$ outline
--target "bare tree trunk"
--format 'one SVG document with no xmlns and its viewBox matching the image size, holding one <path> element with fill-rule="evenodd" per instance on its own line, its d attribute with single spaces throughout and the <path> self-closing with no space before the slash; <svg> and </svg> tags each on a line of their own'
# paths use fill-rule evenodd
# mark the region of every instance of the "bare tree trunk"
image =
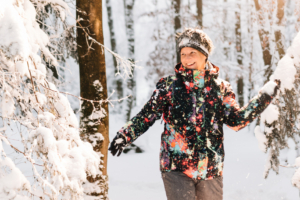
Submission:
<svg viewBox="0 0 300 200">
<path fill-rule="evenodd" d="M 88 27 L 84 30 L 88 30 L 90 35 L 99 42 L 103 44 L 102 11 L 102 0 L 77 0 L 76 3 L 78 9 L 76 14 L 78 19 L 80 18 L 84 19 L 77 25 L 77 37 L 80 73 L 80 82 L 81 96 L 86 99 L 95 100 L 107 99 L 106 67 L 105 64 L 105 56 L 101 49 L 101 47 L 94 43 L 89 49 L 85 33 L 81 27 Z M 101 189 L 90 192 L 88 195 L 99 197 L 103 195 L 103 199 L 108 199 L 107 194 L 108 190 L 107 163 L 107 156 L 109 140 L 109 118 L 108 105 L 106 104 L 93 103 L 86 101 L 82 101 L 81 107 L 80 126 L 82 131 L 80 135 L 83 140 L 91 142 L 96 139 L 97 143 L 93 145 L 94 150 L 99 153 L 99 157 L 102 153 L 103 167 L 99 169 L 103 173 L 94 178 L 90 176 L 87 177 L 88 181 Z M 101 113 L 106 115 L 100 121 L 98 117 L 91 118 L 93 112 L 97 116 Z M 101 140 L 101 133 L 105 140 Z M 105 113 L 102 112 L 104 108 Z"/>
<path fill-rule="evenodd" d="M 298 16 L 296 18 L 295 28 L 298 33 L 300 30 L 300 2 L 298 1 L 295 2 L 294 16 Z"/>
<path fill-rule="evenodd" d="M 180 12 L 180 10 L 181 0 L 172 0 L 172 4 L 174 8 L 175 12 L 174 23 L 174 28 L 175 34 L 178 34 L 181 30 Z M 176 39 L 176 51 L 177 57 L 176 55 L 177 60 L 176 58 L 177 63 L 180 63 L 180 52 L 178 50 L 178 43 Z"/>
<path fill-rule="evenodd" d="M 134 27 L 134 20 L 133 11 L 135 0 L 123 0 L 124 3 L 125 15 L 126 30 L 128 45 L 129 54 L 129 58 L 133 63 L 135 60 L 135 55 L 134 57 L 135 52 L 135 48 Z M 131 74 L 132 72 L 132 77 L 128 79 L 127 84 L 128 92 L 126 96 L 132 95 L 127 100 L 126 121 L 129 121 L 131 118 L 131 112 L 133 108 L 136 104 L 136 79 L 134 75 L 134 69 L 132 69 Z M 133 150 L 137 153 L 142 153 L 143 151 L 140 147 L 135 145 L 136 144 L 131 144 L 129 147 L 125 148 L 123 152 L 126 153 L 132 150 Z"/>
<path fill-rule="evenodd" d="M 241 19 L 240 15 L 241 9 L 241 1 L 238 1 L 237 4 L 237 11 L 235 12 L 236 20 L 235 30 L 236 38 L 236 46 L 237 56 L 237 60 L 239 67 L 243 67 L 243 63 L 242 48 L 242 43 L 241 38 L 242 40 L 241 33 Z M 239 76 L 238 79 L 237 85 L 238 99 L 240 106 L 243 106 L 244 104 L 244 85 L 243 76 Z"/>
<path fill-rule="evenodd" d="M 228 10 L 226 9 L 227 7 L 227 0 L 224 0 L 223 7 L 223 23 L 226 24 L 227 22 L 227 18 L 228 12 L 227 14 Z M 224 41 L 228 41 L 228 36 L 227 33 L 228 35 L 227 31 L 228 33 L 228 28 L 227 26 L 223 26 L 223 31 Z M 229 57 L 229 54 L 230 48 L 226 47 L 224 47 L 223 50 L 224 50 L 224 54 L 226 58 L 227 61 Z"/>
<path fill-rule="evenodd" d="M 275 31 L 275 36 L 276 44 L 280 59 L 285 55 L 285 53 L 283 41 L 283 36 L 279 27 L 283 27 L 284 26 L 283 22 L 284 12 L 285 0 L 277 0 L 277 26 L 278 30 Z"/>
<path fill-rule="evenodd" d="M 133 9 L 135 1 L 136 0 L 123 0 L 124 2 L 125 16 L 126 30 L 128 45 L 129 54 L 129 58 L 133 63 L 135 60 L 134 55 L 135 51 L 135 47 L 134 28 Z M 132 69 L 132 76 L 127 82 L 127 86 L 129 90 L 129 94 L 126 95 L 131 95 L 131 97 L 127 99 L 126 122 L 130 120 L 132 108 L 135 106 L 136 102 L 136 82 L 134 74 L 134 69 Z"/>
<path fill-rule="evenodd" d="M 272 66 L 272 56 L 270 52 L 269 33 L 269 31 L 265 30 L 264 27 L 263 22 L 264 24 L 263 9 L 262 11 L 261 6 L 258 1 L 259 0 L 254 0 L 255 4 L 255 7 L 258 13 L 258 18 L 260 26 L 259 30 L 258 31 L 261 44 L 262 47 L 264 64 L 264 65 L 268 67 L 265 70 L 264 77 L 266 77 L 265 83 L 266 82 L 267 82 L 272 74 L 273 73 Z"/>
<path fill-rule="evenodd" d="M 108 17 L 108 23 L 110 35 L 111 50 L 116 53 L 117 53 L 116 44 L 115 32 L 114 27 L 113 19 L 112 15 L 112 11 L 111 0 L 106 0 L 106 5 Z M 123 82 L 121 77 L 119 76 L 117 76 L 115 81 L 114 82 L 114 87 L 116 88 L 117 94 L 117 98 L 119 99 L 123 98 Z M 116 74 L 118 71 L 117 67 L 117 63 L 116 59 L 113 59 L 114 65 L 114 73 Z M 116 111 L 120 113 L 122 109 L 122 104 L 120 103 L 121 104 L 117 104 Z"/>
<path fill-rule="evenodd" d="M 249 55 L 250 59 L 249 68 L 249 85 L 250 83 L 248 90 L 248 100 L 249 102 L 252 97 L 251 94 L 251 92 L 254 88 L 254 85 L 252 80 L 253 70 L 253 63 L 252 65 L 253 59 L 253 48 L 254 50 L 253 43 L 253 11 L 253 6 L 250 1 L 252 0 L 248 0 L 249 2 L 248 4 L 250 7 L 248 22 L 249 26 L 248 27 L 248 33 L 250 33 L 250 50 Z"/>
<path fill-rule="evenodd" d="M 202 0 L 196 0 L 197 6 L 197 18 L 198 24 L 200 27 L 201 29 L 203 26 L 203 14 L 202 9 L 203 5 Z"/>
</svg>

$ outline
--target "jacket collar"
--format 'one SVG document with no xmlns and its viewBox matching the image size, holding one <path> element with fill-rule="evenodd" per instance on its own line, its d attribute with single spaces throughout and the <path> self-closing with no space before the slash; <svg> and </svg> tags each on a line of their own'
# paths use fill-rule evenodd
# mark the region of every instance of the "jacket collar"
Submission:
<svg viewBox="0 0 300 200">
<path fill-rule="evenodd" d="M 180 63 L 175 66 L 175 70 L 176 76 L 178 76 L 182 77 L 182 79 L 187 89 L 191 89 L 194 88 L 196 89 L 201 88 L 207 85 L 207 83 L 212 77 L 217 78 L 219 74 L 219 67 L 218 67 L 214 65 L 210 62 L 208 61 L 205 67 L 205 69 L 204 71 L 200 71 L 193 69 L 188 69 L 186 68 Z"/>
</svg>

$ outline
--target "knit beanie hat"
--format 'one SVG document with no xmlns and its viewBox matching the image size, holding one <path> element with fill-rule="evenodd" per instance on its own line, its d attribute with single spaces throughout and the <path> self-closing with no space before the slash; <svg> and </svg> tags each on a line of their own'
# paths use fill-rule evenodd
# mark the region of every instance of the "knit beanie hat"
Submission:
<svg viewBox="0 0 300 200">
<path fill-rule="evenodd" d="M 178 48 L 179 52 L 180 52 L 182 48 L 186 47 L 190 47 L 195 49 L 199 51 L 207 57 L 211 54 L 214 47 L 212 42 L 208 35 L 201 30 L 197 28 L 186 28 L 183 33 L 179 34 L 177 37 L 178 44 Z"/>
</svg>

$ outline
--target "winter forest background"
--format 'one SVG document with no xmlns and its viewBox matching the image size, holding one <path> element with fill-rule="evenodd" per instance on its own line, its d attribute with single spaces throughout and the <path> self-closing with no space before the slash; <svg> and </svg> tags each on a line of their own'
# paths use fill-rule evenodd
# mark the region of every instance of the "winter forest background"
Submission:
<svg viewBox="0 0 300 200">
<path fill-rule="evenodd" d="M 113 157 L 107 153 L 108 137 L 108 122 L 110 141 L 123 125 L 143 107 L 154 89 L 156 83 L 161 77 L 174 73 L 173 69 L 178 60 L 176 49 L 175 35 L 188 27 L 201 27 L 212 39 L 215 49 L 209 60 L 220 68 L 220 77 L 229 81 L 233 87 L 238 102 L 243 107 L 269 79 L 279 78 L 282 82 L 281 93 L 263 114 L 260 118 L 238 133 L 224 127 L 225 137 L 224 200 L 257 199 L 279 199 L 292 200 L 299 199 L 300 179 L 300 100 L 299 88 L 300 56 L 300 0 L 149 0 L 145 1 L 129 0 L 0 0 L 0 64 L 1 86 L 0 171 L 0 199 L 109 199 L 115 200 L 138 199 L 166 199 L 164 189 L 159 170 L 159 157 L 160 134 L 164 130 L 160 120 L 142 136 L 119 157 Z M 94 16 L 98 29 L 88 25 L 87 16 Z M 94 56 L 93 52 L 101 52 L 101 48 L 105 48 L 105 55 Z M 87 82 L 92 84 L 92 90 L 88 87 L 80 89 Z M 94 64 L 94 68 L 89 67 L 90 63 L 100 60 L 99 64 Z M 98 35 L 97 30 L 103 34 L 104 42 Z M 88 4 L 94 4 L 87 13 Z M 106 110 L 109 105 L 109 114 Z"/>
</svg>

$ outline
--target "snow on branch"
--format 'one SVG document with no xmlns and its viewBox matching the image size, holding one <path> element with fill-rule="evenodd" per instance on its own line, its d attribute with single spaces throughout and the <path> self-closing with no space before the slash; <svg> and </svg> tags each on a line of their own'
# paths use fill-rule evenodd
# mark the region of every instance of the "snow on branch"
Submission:
<svg viewBox="0 0 300 200">
<path fill-rule="evenodd" d="M 0 175 L 0 199 L 31 199 L 35 198 L 44 199 L 84 199 L 84 192 L 83 183 L 87 183 L 86 175 L 94 177 L 101 175 L 101 160 L 102 154 L 94 152 L 92 144 L 81 140 L 79 133 L 79 124 L 66 96 L 57 90 L 56 86 L 51 80 L 51 75 L 47 74 L 46 64 L 55 67 L 60 67 L 60 63 L 64 55 L 58 56 L 61 51 L 69 51 L 74 45 L 68 44 L 59 46 L 59 37 L 66 38 L 71 32 L 70 27 L 64 22 L 69 10 L 67 3 L 62 0 L 0 0 L 1 4 L 0 13 L 0 85 L 1 89 L 0 96 Z M 44 6 L 49 6 L 56 11 L 63 25 L 62 27 L 51 26 L 44 24 L 42 20 L 49 16 Z M 65 35 L 55 36 L 59 28 Z M 102 104 L 112 101 L 108 99 L 102 100 Z M 27 163 L 24 169 L 20 163 Z M 103 140 L 99 132 L 98 139 Z M 47 26 L 47 34 L 45 33 L 46 29 L 43 25 Z"/>
<path fill-rule="evenodd" d="M 279 161 L 280 151 L 285 148 L 289 148 L 287 141 L 289 138 L 293 140 L 297 146 L 296 148 L 300 148 L 298 139 L 300 135 L 300 101 L 299 103 L 300 95 L 299 91 L 300 89 L 300 81 L 299 77 L 300 73 L 300 31 L 294 39 L 291 46 L 289 47 L 285 56 L 279 61 L 278 65 L 270 79 L 272 81 L 279 78 L 281 81 L 280 94 L 276 96 L 272 102 L 261 115 L 261 126 L 256 127 L 255 134 L 259 142 L 260 149 L 265 152 L 268 150 L 268 158 L 265 167 L 264 177 L 267 177 L 271 168 L 277 173 L 279 173 L 279 166 L 282 166 Z M 296 172 L 292 179 L 292 184 L 300 189 L 300 168 Z M 299 158 L 298 158 L 295 166 L 300 167 L 299 162 Z"/>
<path fill-rule="evenodd" d="M 103 53 L 105 49 L 106 50 L 113 55 L 114 59 L 116 59 L 117 65 L 117 73 L 114 75 L 116 76 L 120 75 L 123 79 L 130 78 L 134 77 L 133 76 L 132 71 L 133 73 L 133 68 L 142 68 L 134 63 L 136 62 L 131 62 L 131 61 L 122 57 L 105 46 L 93 38 L 88 32 L 87 28 L 83 27 L 80 22 L 83 19 L 79 18 L 77 21 L 78 25 L 81 27 L 85 34 L 89 49 L 88 48 L 88 52 L 90 50 L 93 43 L 94 43 L 98 44 L 101 48 Z M 90 40 L 90 44 L 89 42 Z"/>
</svg>

